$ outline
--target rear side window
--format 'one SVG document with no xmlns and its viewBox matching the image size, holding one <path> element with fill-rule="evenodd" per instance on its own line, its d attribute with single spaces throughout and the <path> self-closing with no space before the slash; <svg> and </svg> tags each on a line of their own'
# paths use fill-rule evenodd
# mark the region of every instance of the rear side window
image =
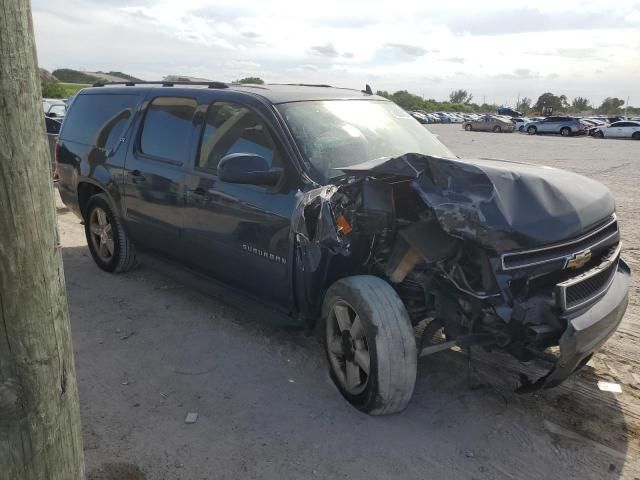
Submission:
<svg viewBox="0 0 640 480">
<path fill-rule="evenodd" d="M 220 160 L 226 155 L 234 153 L 253 153 L 263 156 L 272 167 L 283 166 L 274 139 L 265 123 L 257 113 L 246 107 L 238 104 L 226 102 L 218 102 L 211 105 L 207 113 L 197 165 L 200 168 L 215 171 Z"/>
<path fill-rule="evenodd" d="M 125 132 L 138 102 L 138 96 L 129 94 L 93 94 L 91 95 L 78 95 L 74 100 L 66 116 L 61 135 L 61 139 L 97 147 L 109 149 L 114 148 Z"/>
<path fill-rule="evenodd" d="M 140 139 L 140 149 L 144 154 L 154 157 L 181 163 L 185 161 L 188 155 L 190 142 L 194 128 L 193 119 L 198 102 L 193 98 L 173 97 L 157 97 L 151 102 L 146 113 Z"/>
</svg>

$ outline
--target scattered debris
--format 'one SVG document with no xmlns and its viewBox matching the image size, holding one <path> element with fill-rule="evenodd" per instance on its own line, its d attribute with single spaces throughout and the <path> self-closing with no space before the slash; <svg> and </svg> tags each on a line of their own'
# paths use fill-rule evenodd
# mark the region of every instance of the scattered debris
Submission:
<svg viewBox="0 0 640 480">
<path fill-rule="evenodd" d="M 621 384 L 601 381 L 598 381 L 597 384 L 598 388 L 602 391 L 610 392 L 615 393 L 622 393 L 622 389 L 620 385 Z"/>
<path fill-rule="evenodd" d="M 193 412 L 189 412 L 186 416 L 185 421 L 186 424 L 195 424 L 198 418 L 198 413 Z"/>
<path fill-rule="evenodd" d="M 125 340 L 129 338 L 137 333 L 136 331 L 132 331 L 130 332 L 125 334 L 121 336 L 120 335 L 120 340 Z"/>
<path fill-rule="evenodd" d="M 474 456 L 475 456 L 473 452 L 469 451 L 465 452 L 465 454 L 466 458 L 474 458 Z"/>
<path fill-rule="evenodd" d="M 184 285 L 183 285 L 177 284 L 179 285 L 163 285 L 156 288 L 158 289 L 175 289 L 184 288 Z"/>
<path fill-rule="evenodd" d="M 295 380 L 291 379 L 287 380 L 290 382 L 288 383 L 295 383 Z"/>
</svg>

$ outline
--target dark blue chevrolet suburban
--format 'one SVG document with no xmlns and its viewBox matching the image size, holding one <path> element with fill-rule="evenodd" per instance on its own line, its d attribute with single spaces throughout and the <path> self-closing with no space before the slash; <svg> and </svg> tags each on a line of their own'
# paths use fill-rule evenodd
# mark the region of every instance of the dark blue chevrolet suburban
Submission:
<svg viewBox="0 0 640 480">
<path fill-rule="evenodd" d="M 579 369 L 615 330 L 626 311 L 630 273 L 620 256 L 621 243 L 613 198 L 607 189 L 596 181 L 554 168 L 488 159 L 459 159 L 404 110 L 367 89 L 363 91 L 324 86 L 149 83 L 93 86 L 80 92 L 69 106 L 56 149 L 61 200 L 84 221 L 88 246 L 97 265 L 107 272 L 123 272 L 135 267 L 137 251 L 162 255 L 261 299 L 322 333 L 331 376 L 344 397 L 363 412 L 380 415 L 404 410 L 413 393 L 418 358 L 456 346 L 508 352 L 523 362 L 535 360 L 548 363 L 549 373 L 533 380 L 523 377 L 520 392 L 555 386 Z"/>
</svg>

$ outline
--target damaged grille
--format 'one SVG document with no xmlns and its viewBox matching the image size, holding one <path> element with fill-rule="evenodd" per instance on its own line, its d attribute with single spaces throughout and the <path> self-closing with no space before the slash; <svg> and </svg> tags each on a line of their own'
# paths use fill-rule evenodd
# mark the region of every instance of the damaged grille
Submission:
<svg viewBox="0 0 640 480">
<path fill-rule="evenodd" d="M 510 270 L 529 267 L 556 262 L 559 268 L 565 268 L 568 261 L 574 254 L 587 250 L 593 250 L 603 246 L 608 242 L 618 237 L 618 228 L 616 216 L 612 215 L 604 224 L 585 235 L 570 241 L 544 247 L 524 251 L 508 253 L 503 254 L 501 258 L 502 266 L 502 270 Z"/>
<path fill-rule="evenodd" d="M 618 262 L 621 248 L 620 242 L 605 258 L 601 264 L 585 272 L 578 276 L 561 283 L 556 286 L 556 296 L 560 309 L 566 312 L 569 312 L 594 301 L 606 293 L 612 282 L 618 266 Z"/>
</svg>

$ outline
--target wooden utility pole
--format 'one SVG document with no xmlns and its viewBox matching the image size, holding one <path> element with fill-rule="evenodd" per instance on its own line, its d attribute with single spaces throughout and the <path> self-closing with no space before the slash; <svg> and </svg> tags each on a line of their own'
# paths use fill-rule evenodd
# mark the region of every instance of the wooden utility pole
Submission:
<svg viewBox="0 0 640 480">
<path fill-rule="evenodd" d="M 36 57 L 30 0 L 0 0 L 0 479 L 80 480 L 84 478 L 84 471 L 78 398 L 61 254 L 58 241 L 54 199 L 41 102 L 41 89 Z"/>
</svg>

